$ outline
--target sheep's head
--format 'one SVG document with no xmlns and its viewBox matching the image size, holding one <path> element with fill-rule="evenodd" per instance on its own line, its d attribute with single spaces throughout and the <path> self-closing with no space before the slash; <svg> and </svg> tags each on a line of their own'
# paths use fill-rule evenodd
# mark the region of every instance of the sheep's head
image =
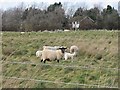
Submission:
<svg viewBox="0 0 120 90">
<path fill-rule="evenodd" d="M 65 47 L 61 47 L 57 49 L 60 49 L 63 54 L 67 48 Z"/>
</svg>

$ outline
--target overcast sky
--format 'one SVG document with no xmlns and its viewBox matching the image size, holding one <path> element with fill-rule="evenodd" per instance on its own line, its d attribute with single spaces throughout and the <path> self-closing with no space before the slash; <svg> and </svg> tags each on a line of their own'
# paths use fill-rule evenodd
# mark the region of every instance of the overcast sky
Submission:
<svg viewBox="0 0 120 90">
<path fill-rule="evenodd" d="M 34 2 L 38 4 L 42 2 L 45 3 L 47 3 L 47 5 L 52 4 L 55 2 L 61 2 L 62 4 L 66 2 L 72 3 L 70 4 L 73 5 L 71 4 L 76 5 L 76 7 L 81 7 L 79 6 L 83 7 L 84 5 L 88 7 L 86 8 L 90 8 L 94 7 L 95 3 L 96 5 L 100 5 L 104 8 L 108 5 L 110 5 L 116 9 L 118 9 L 118 3 L 120 0 L 0 0 L 0 8 L 4 9 L 5 10 L 9 8 L 16 7 L 17 6 L 22 2 L 27 3 L 25 4 L 30 5 Z"/>
</svg>

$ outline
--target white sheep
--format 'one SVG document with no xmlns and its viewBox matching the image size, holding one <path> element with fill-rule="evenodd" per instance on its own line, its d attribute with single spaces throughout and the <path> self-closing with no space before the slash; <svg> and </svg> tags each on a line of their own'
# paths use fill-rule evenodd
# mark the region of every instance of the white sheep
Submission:
<svg viewBox="0 0 120 90">
<path fill-rule="evenodd" d="M 70 53 L 76 52 L 76 55 L 79 49 L 77 46 L 74 45 L 70 47 Z"/>
<path fill-rule="evenodd" d="M 37 52 L 36 50 L 36 57 L 41 57 L 42 55 L 42 51 L 38 50 Z"/>
<path fill-rule="evenodd" d="M 56 49 L 58 50 L 53 50 L 45 49 L 42 51 L 41 62 L 43 61 L 45 64 L 46 60 L 49 61 L 53 60 L 57 60 L 58 63 L 59 61 L 63 56 L 66 48 L 62 47 L 60 48 Z"/>
<path fill-rule="evenodd" d="M 66 52 L 64 54 L 64 59 L 66 60 L 70 58 L 71 59 L 73 59 L 74 56 L 76 56 L 76 52 L 72 53 L 73 54 Z"/>
<path fill-rule="evenodd" d="M 21 32 L 19 33 L 24 34 L 26 32 Z"/>
<path fill-rule="evenodd" d="M 43 46 L 43 50 L 47 49 L 52 50 L 56 50 L 61 47 L 59 46 L 53 46 L 55 47 L 51 46 Z"/>
<path fill-rule="evenodd" d="M 67 32 L 71 30 L 65 29 L 64 32 Z"/>
</svg>

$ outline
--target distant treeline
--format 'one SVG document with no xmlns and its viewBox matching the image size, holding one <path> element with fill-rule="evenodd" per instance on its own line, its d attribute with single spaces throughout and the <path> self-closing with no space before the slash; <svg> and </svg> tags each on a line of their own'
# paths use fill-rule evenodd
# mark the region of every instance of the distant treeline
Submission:
<svg viewBox="0 0 120 90">
<path fill-rule="evenodd" d="M 41 31 L 48 30 L 65 29 L 73 29 L 70 27 L 72 27 L 71 23 L 76 21 L 80 23 L 81 21 L 79 29 L 83 29 L 81 30 L 88 29 L 110 29 L 108 30 L 116 29 L 120 29 L 120 17 L 117 10 L 113 7 L 109 5 L 105 6 L 107 7 L 101 10 L 97 6 L 93 8 L 89 9 L 87 9 L 79 7 L 75 12 L 73 15 L 67 14 L 65 14 L 65 10 L 62 5 L 60 1 L 59 3 L 56 3 L 52 4 L 45 9 L 36 8 L 35 6 L 32 6 L 28 8 L 24 8 L 21 6 L 14 8 L 13 8 L 3 11 L 2 16 L 2 30 L 5 31 Z M 85 17 L 90 17 L 83 22 L 82 22 Z M 71 12 L 73 11 L 71 8 Z M 91 19 L 92 23 L 90 21 Z"/>
</svg>

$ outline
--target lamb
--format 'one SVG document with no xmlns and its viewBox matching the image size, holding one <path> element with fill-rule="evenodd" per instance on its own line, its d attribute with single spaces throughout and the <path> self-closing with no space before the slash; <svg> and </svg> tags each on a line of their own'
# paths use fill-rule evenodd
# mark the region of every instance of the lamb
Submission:
<svg viewBox="0 0 120 90">
<path fill-rule="evenodd" d="M 70 53 L 76 52 L 76 55 L 79 49 L 77 46 L 74 45 L 70 47 Z"/>
<path fill-rule="evenodd" d="M 73 54 L 66 52 L 64 54 L 64 59 L 66 60 L 70 58 L 73 59 L 74 56 L 76 56 L 76 52 L 72 53 Z"/>
<path fill-rule="evenodd" d="M 59 61 L 63 56 L 65 51 L 65 49 L 68 49 L 64 47 L 61 47 L 56 50 L 54 50 L 44 49 L 42 52 L 41 63 L 43 61 L 45 64 L 46 60 L 49 61 L 53 60 L 57 60 L 58 63 Z"/>
<path fill-rule="evenodd" d="M 36 50 L 36 57 L 41 57 L 42 55 L 42 51 L 38 50 L 37 52 Z"/>
</svg>

